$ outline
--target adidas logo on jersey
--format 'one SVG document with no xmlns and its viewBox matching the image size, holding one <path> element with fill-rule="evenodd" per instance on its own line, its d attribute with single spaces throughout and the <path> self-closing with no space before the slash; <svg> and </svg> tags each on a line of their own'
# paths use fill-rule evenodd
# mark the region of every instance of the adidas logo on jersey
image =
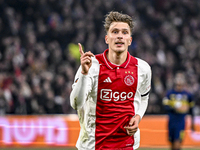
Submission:
<svg viewBox="0 0 200 150">
<path fill-rule="evenodd" d="M 111 79 L 109 78 L 111 77 L 107 77 L 103 82 L 112 83 Z"/>
</svg>

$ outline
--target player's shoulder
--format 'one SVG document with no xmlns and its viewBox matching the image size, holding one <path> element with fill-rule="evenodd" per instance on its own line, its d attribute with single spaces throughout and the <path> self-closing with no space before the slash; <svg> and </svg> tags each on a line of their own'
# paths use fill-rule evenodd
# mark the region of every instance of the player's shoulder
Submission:
<svg viewBox="0 0 200 150">
<path fill-rule="evenodd" d="M 138 63 L 138 68 L 144 72 L 149 72 L 150 71 L 151 73 L 151 67 L 150 66 L 146 61 L 139 58 L 135 57 L 137 59 Z"/>
<path fill-rule="evenodd" d="M 95 55 L 95 58 L 98 63 L 103 63 L 104 62 L 104 58 L 103 53 L 102 53 Z"/>
<path fill-rule="evenodd" d="M 96 67 L 100 65 L 98 64 L 102 64 L 100 63 L 101 61 L 99 60 L 102 60 L 102 54 L 97 54 L 99 55 L 94 55 L 96 56 L 92 57 L 92 67 Z"/>
</svg>

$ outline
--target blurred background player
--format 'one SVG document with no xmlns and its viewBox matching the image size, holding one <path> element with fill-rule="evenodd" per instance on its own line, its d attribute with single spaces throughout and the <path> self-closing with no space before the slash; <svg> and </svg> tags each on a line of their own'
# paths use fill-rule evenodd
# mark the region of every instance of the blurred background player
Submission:
<svg viewBox="0 0 200 150">
<path fill-rule="evenodd" d="M 179 73 L 176 73 L 174 81 L 174 88 L 168 91 L 165 98 L 163 100 L 163 104 L 164 104 L 169 116 L 168 127 L 168 132 L 169 140 L 171 144 L 171 150 L 180 150 L 181 148 L 181 144 L 184 136 L 185 122 L 185 117 L 187 114 L 191 114 L 192 120 L 192 129 L 194 129 L 194 119 L 193 110 L 194 102 L 192 96 L 186 89 L 186 82 L 185 75 L 181 72 L 177 72 Z"/>
</svg>

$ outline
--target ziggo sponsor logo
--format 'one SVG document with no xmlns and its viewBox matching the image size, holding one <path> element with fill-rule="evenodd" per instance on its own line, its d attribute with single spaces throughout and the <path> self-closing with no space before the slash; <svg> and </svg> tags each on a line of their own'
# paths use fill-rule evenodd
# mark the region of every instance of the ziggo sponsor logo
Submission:
<svg viewBox="0 0 200 150">
<path fill-rule="evenodd" d="M 111 101 L 112 97 L 114 101 L 119 101 L 119 100 L 123 101 L 127 99 L 128 97 L 128 99 L 133 97 L 133 92 L 125 93 L 127 92 L 120 92 L 116 91 L 114 92 L 110 89 L 102 89 L 100 93 L 100 98 L 103 100 L 107 101 Z"/>
<path fill-rule="evenodd" d="M 49 144 L 60 145 L 67 144 L 68 138 L 68 132 L 65 130 L 68 130 L 66 123 L 63 119 L 58 117 L 52 118 L 44 118 L 40 117 L 36 119 L 16 119 L 10 120 L 6 118 L 0 117 L 0 128 L 2 132 L 1 138 L 2 137 L 3 144 L 13 144 L 14 141 L 20 144 L 30 144 L 34 142 L 38 143 L 36 141 L 36 140 L 38 136 L 43 137 L 44 141 L 44 144 Z"/>
</svg>

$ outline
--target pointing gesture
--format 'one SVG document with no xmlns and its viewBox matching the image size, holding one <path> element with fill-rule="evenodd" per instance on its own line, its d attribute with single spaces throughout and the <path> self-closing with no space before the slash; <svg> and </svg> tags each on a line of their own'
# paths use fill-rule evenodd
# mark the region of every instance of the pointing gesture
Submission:
<svg viewBox="0 0 200 150">
<path fill-rule="evenodd" d="M 85 75 L 87 75 L 90 67 L 91 67 L 92 63 L 92 58 L 91 57 L 95 55 L 89 51 L 89 52 L 84 53 L 82 47 L 83 46 L 79 43 L 78 42 L 79 47 L 79 51 L 81 55 L 80 59 L 81 63 L 82 71 L 81 73 Z"/>
</svg>

